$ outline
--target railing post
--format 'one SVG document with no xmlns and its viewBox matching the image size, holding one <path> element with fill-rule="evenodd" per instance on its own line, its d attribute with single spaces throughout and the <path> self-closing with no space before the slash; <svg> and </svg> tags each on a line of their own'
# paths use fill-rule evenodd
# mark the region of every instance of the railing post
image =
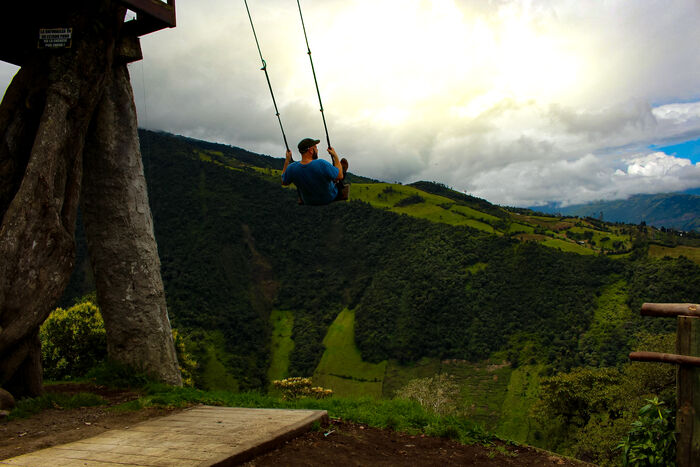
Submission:
<svg viewBox="0 0 700 467">
<path fill-rule="evenodd" d="M 687 467 L 700 465 L 700 368 L 693 366 L 679 365 L 677 375 L 677 404 L 678 408 L 676 420 L 677 445 L 676 452 L 676 462 L 679 467 Z M 677 353 L 681 355 L 700 356 L 700 323 L 698 317 L 679 316 L 677 331 Z"/>
</svg>

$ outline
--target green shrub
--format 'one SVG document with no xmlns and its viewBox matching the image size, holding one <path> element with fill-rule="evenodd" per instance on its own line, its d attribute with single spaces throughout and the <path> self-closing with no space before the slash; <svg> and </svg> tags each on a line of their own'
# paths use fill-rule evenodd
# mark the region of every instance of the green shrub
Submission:
<svg viewBox="0 0 700 467">
<path fill-rule="evenodd" d="M 655 397 L 647 400 L 648 404 L 640 409 L 638 420 L 633 422 L 627 436 L 618 447 L 623 451 L 622 462 L 624 466 L 675 466 L 675 450 L 676 446 L 675 431 L 675 420 L 672 411 L 664 406 L 665 405 Z"/>
<path fill-rule="evenodd" d="M 42 362 L 45 377 L 51 379 L 68 379 L 83 376 L 93 367 L 105 359 L 106 355 L 106 335 L 103 321 L 98 308 L 89 298 L 67 309 L 58 308 L 54 310 L 41 327 L 39 332 L 42 349 Z"/>
</svg>

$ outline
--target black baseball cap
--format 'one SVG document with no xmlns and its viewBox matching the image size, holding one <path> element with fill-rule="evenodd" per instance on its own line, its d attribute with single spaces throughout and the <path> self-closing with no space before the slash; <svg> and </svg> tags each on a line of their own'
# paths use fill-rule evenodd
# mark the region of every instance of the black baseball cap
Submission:
<svg viewBox="0 0 700 467">
<path fill-rule="evenodd" d="M 301 154 L 305 153 L 308 149 L 320 143 L 320 140 L 318 140 L 310 138 L 306 138 L 302 140 L 301 140 L 298 145 L 298 149 Z"/>
</svg>

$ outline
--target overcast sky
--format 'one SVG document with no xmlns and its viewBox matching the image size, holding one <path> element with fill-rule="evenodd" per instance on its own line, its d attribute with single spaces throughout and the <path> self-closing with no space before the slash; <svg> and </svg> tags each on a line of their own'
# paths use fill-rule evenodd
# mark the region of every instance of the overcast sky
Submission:
<svg viewBox="0 0 700 467">
<path fill-rule="evenodd" d="M 627 197 L 631 194 L 677 191 L 700 187 L 700 0 L 531 0 L 301 0 L 332 144 L 341 155 L 349 159 L 351 172 L 391 182 L 436 181 L 499 204 L 525 206 L 554 201 L 566 204 Z M 219 0 L 177 0 L 178 27 L 141 38 L 145 59 L 130 66 L 141 126 L 242 147 L 252 151 L 282 157 L 284 145 L 243 1 Z M 292 0 L 248 0 L 290 147 L 306 136 L 322 139 L 321 152 L 325 154 L 324 130 L 296 2 Z M 0 62 L 0 88 L 5 89 L 17 68 Z"/>
</svg>

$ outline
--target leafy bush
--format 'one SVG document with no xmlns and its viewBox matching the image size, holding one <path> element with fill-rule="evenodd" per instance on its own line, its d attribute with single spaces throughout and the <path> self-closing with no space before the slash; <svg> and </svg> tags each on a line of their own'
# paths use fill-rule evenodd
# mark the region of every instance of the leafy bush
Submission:
<svg viewBox="0 0 700 467">
<path fill-rule="evenodd" d="M 106 335 L 103 321 L 98 308 L 90 298 L 86 298 L 68 309 L 59 308 L 55 309 L 41 327 L 39 333 L 42 349 L 42 362 L 45 377 L 52 379 L 68 379 L 83 376 L 94 366 L 105 359 L 107 353 L 106 346 Z"/>
<path fill-rule="evenodd" d="M 444 374 L 440 374 L 433 377 L 421 378 L 412 380 L 403 388 L 396 391 L 396 398 L 416 401 L 424 408 L 432 411 L 440 415 L 454 414 L 457 409 L 457 401 L 459 396 L 460 390 L 459 386 L 451 375 Z"/>
<path fill-rule="evenodd" d="M 95 295 L 89 295 L 82 298 L 73 306 L 67 309 L 56 308 L 40 328 L 40 338 L 42 349 L 42 363 L 45 377 L 56 380 L 76 378 L 88 375 L 112 386 L 141 386 L 149 379 L 144 375 L 136 374 L 132 368 L 112 362 L 106 362 L 107 353 L 106 344 L 106 332 L 99 308 L 95 303 Z M 173 328 L 173 337 L 180 369 L 184 385 L 193 386 L 193 372 L 197 367 L 197 363 L 187 350 L 184 337 Z"/>
<path fill-rule="evenodd" d="M 647 400 L 648 404 L 640 409 L 638 420 L 634 421 L 628 435 L 618 447 L 623 450 L 622 462 L 624 466 L 674 466 L 676 442 L 675 435 L 675 418 L 672 410 L 664 406 L 664 404 L 655 397 Z"/>
</svg>

